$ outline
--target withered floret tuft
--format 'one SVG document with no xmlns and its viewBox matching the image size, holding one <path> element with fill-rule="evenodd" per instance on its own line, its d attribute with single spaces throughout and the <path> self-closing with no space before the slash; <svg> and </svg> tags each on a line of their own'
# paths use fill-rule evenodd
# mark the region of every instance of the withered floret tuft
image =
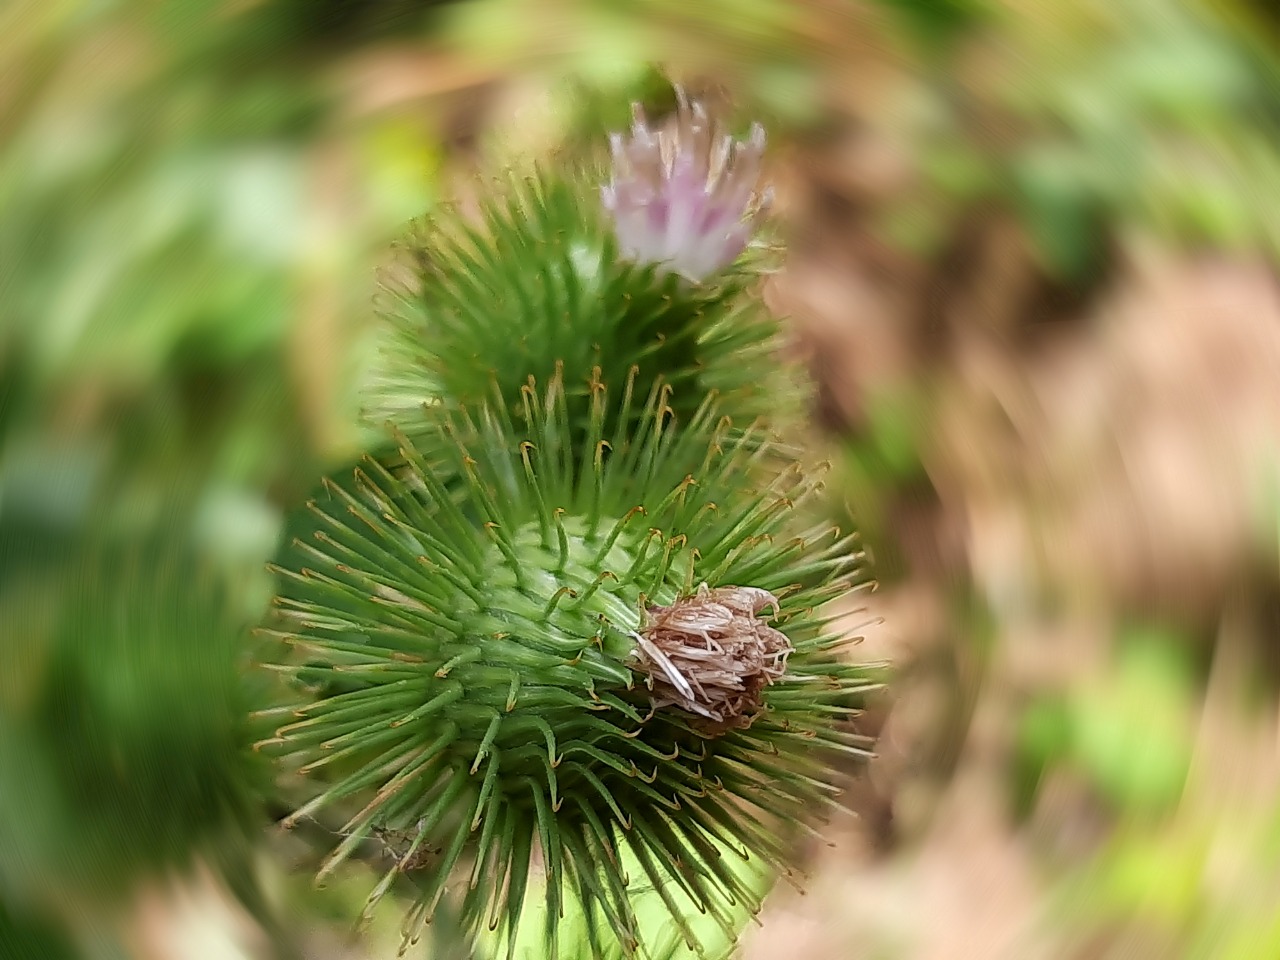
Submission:
<svg viewBox="0 0 1280 960">
<path fill-rule="evenodd" d="M 699 728 L 713 735 L 749 726 L 760 711 L 762 689 L 785 676 L 787 659 L 794 649 L 786 636 L 757 616 L 767 608 L 778 611 L 777 597 L 763 589 L 737 586 L 710 589 L 703 583 L 694 594 L 666 606 L 649 606 L 644 627 L 635 636 L 634 664 L 649 677 L 654 709 L 674 705 L 702 718 Z"/>
</svg>

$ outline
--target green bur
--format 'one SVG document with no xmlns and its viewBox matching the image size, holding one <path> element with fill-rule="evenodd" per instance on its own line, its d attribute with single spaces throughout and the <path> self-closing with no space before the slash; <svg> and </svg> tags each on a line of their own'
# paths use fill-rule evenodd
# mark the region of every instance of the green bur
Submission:
<svg viewBox="0 0 1280 960">
<path fill-rule="evenodd" d="M 779 469 L 776 447 L 754 427 L 739 431 L 708 397 L 677 427 L 671 389 L 656 383 L 646 398 L 635 396 L 633 377 L 615 401 L 597 379 L 575 438 L 572 393 L 554 376 L 544 391 L 526 383 L 514 414 L 502 402 L 436 413 L 429 457 L 399 435 L 401 467 L 392 473 L 369 457 L 347 490 L 333 483 L 313 509 L 316 531 L 281 568 L 279 667 L 304 682 L 316 697 L 275 711 L 289 720 L 267 742 L 312 778 L 312 797 L 289 820 L 341 812 L 340 843 L 320 871 L 325 876 L 373 835 L 401 837 L 394 864 L 369 898 L 369 909 L 398 881 L 416 887 L 404 935 L 416 939 L 447 893 L 468 937 L 488 926 L 514 955 L 528 889 L 545 883 L 544 939 L 547 955 L 557 955 L 563 935 L 582 940 L 592 956 L 635 952 L 642 938 L 628 879 L 660 898 L 690 949 L 704 941 L 689 918 L 691 908 L 715 922 L 726 943 L 734 941 L 746 912 L 758 910 L 763 886 L 730 862 L 738 856 L 762 869 L 787 871 L 791 841 L 835 802 L 845 757 L 865 757 L 866 743 L 845 725 L 872 681 L 840 657 L 821 604 L 864 580 L 855 538 L 804 518 L 819 485 L 795 464 Z M 629 659 L 647 607 L 691 595 L 703 582 L 710 587 L 750 585 L 779 597 L 776 625 L 794 646 L 785 678 L 762 691 L 763 709 L 750 727 L 714 736 L 677 707 L 652 708 L 645 680 Z M 574 916 L 574 933 L 559 934 L 563 914 Z"/>
<path fill-rule="evenodd" d="M 495 388 L 512 413 L 518 412 L 520 392 L 531 378 L 543 384 L 560 377 L 575 448 L 583 439 L 599 381 L 619 387 L 632 378 L 643 392 L 660 379 L 675 390 L 670 401 L 680 422 L 688 422 L 706 395 L 717 392 L 723 408 L 744 426 L 760 415 L 796 414 L 802 392 L 779 360 L 779 325 L 754 295 L 768 257 L 753 249 L 714 280 L 695 285 L 651 265 L 621 260 L 615 237 L 601 209 L 598 190 L 603 174 L 572 172 L 479 184 L 478 210 L 470 217 L 450 203 L 416 225 L 402 246 L 402 264 L 386 278 L 380 312 L 383 318 L 381 356 L 365 392 L 366 416 L 377 426 L 391 420 L 419 445 L 434 443 L 433 422 L 423 406 L 492 403 Z M 641 409 L 624 411 L 620 388 L 604 412 L 607 427 Z"/>
<path fill-rule="evenodd" d="M 625 875 L 634 878 L 626 889 L 646 956 L 652 960 L 690 960 L 697 955 L 710 960 L 727 960 L 737 944 L 737 932 L 754 920 L 759 901 L 771 889 L 775 874 L 759 857 L 744 858 L 741 851 L 708 836 L 709 856 L 716 856 L 721 870 L 729 872 L 742 887 L 755 895 L 725 904 L 719 918 L 699 911 L 698 904 L 670 874 L 670 867 L 661 873 L 666 890 L 660 894 L 646 874 L 642 863 L 628 845 L 620 845 L 620 866 Z M 542 960 L 548 953 L 543 934 L 547 909 L 544 880 L 540 877 L 531 883 L 523 910 L 525 919 L 513 945 L 505 943 L 502 936 L 485 931 L 480 938 L 478 955 L 498 958 L 513 949 L 515 960 Z M 571 903 L 555 928 L 560 956 L 568 958 L 593 956 L 592 930 L 607 923 L 598 910 L 590 918 L 578 903 Z M 698 941 L 696 952 L 689 946 L 680 927 L 671 922 L 671 903 L 681 910 Z M 621 960 L 625 955 L 622 943 L 605 946 L 602 956 L 607 960 Z"/>
</svg>

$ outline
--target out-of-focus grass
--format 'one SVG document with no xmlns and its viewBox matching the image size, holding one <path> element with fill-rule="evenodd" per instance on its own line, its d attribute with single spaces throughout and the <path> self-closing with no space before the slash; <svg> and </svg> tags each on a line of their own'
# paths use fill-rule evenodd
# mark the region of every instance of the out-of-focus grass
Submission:
<svg viewBox="0 0 1280 960">
<path fill-rule="evenodd" d="M 264 564 L 274 551 L 284 517 L 331 459 L 359 443 L 351 386 L 360 370 L 352 350 L 371 311 L 375 263 L 403 221 L 430 202 L 439 148 L 428 123 L 384 115 L 344 120 L 330 53 L 307 26 L 311 15 L 279 4 L 57 2 L 7 5 L 0 15 L 0 130 L 0 516 L 0 688 L 0 788 L 6 813 L 0 839 L 0 898 L 15 916 L 41 909 L 107 932 L 143 878 L 188 866 L 195 854 L 223 868 L 227 883 L 265 917 L 252 866 L 269 811 L 270 777 L 249 752 L 248 714 L 262 677 L 251 670 L 250 627 L 272 589 Z"/>
</svg>

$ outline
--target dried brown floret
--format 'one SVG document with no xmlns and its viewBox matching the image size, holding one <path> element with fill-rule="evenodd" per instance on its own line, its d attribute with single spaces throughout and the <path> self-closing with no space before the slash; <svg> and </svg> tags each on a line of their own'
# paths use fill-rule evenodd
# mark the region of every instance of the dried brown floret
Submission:
<svg viewBox="0 0 1280 960">
<path fill-rule="evenodd" d="M 794 650 L 787 637 L 757 616 L 768 607 L 777 613 L 777 598 L 760 588 L 731 586 L 711 589 L 703 583 L 694 594 L 667 606 L 649 606 L 643 628 L 634 635 L 637 645 L 632 655 L 635 666 L 648 676 L 654 709 L 674 705 L 699 717 L 699 729 L 714 735 L 749 726 L 761 709 L 762 688 L 785 676 L 787 657 Z"/>
</svg>

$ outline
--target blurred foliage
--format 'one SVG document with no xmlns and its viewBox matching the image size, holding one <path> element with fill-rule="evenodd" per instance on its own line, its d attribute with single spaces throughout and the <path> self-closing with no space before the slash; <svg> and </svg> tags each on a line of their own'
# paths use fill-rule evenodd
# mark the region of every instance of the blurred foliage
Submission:
<svg viewBox="0 0 1280 960">
<path fill-rule="evenodd" d="M 692 69 L 701 75 L 736 80 L 758 112 L 793 122 L 816 119 L 819 93 L 815 56 L 828 56 L 844 37 L 830 32 L 829 16 L 853 35 L 862 17 L 855 5 L 841 1 L 821 11 L 807 2 L 795 4 L 782 0 L 709 0 L 695 5 L 676 0 L 641 0 L 624 4 L 603 0 L 570 0 L 550 5 L 539 0 L 470 0 L 452 7 L 443 19 L 441 36 L 451 45 L 485 63 L 500 64 L 506 70 L 543 70 L 572 75 L 624 102 L 643 87 L 655 60 Z"/>
<path fill-rule="evenodd" d="M 15 910 L 0 900 L 0 954 L 10 960 L 75 960 L 80 955 L 62 928 L 57 924 L 38 914 Z"/>
<path fill-rule="evenodd" d="M 847 528 L 860 530 L 864 541 L 874 550 L 876 575 L 882 580 L 892 582 L 909 574 L 905 559 L 893 533 L 896 501 L 901 498 L 913 499 L 929 484 L 921 456 L 927 445 L 927 423 L 928 399 L 915 383 L 906 384 L 867 392 L 863 413 L 864 424 L 856 434 L 845 441 L 837 475 L 835 513 Z"/>
<path fill-rule="evenodd" d="M 879 4 L 892 13 L 906 33 L 930 54 L 943 57 L 953 45 L 990 16 L 992 5 L 986 0 L 875 0 Z"/>
<path fill-rule="evenodd" d="M 430 197 L 421 142 L 394 121 L 344 129 L 333 126 L 334 97 L 297 25 L 266 30 L 271 5 L 229 15 L 222 3 L 64 3 L 7 5 L 0 13 L 0 71 L 10 80 L 0 102 L 0 481 L 0 787 L 5 815 L 0 831 L 0 899 L 75 915 L 128 907 L 138 882 L 188 868 L 197 856 L 221 869 L 231 889 L 272 929 L 254 875 L 269 780 L 248 753 L 247 715 L 257 695 L 246 631 L 271 592 L 264 564 L 275 549 L 283 507 L 298 500 L 324 462 L 356 435 L 344 408 L 345 352 L 338 343 L 369 310 L 375 253 Z M 328 156 L 350 156 L 360 175 L 315 189 Z M 55 946 L 34 947 L 45 934 L 34 923 L 3 956 L 54 956 Z M 341 318 L 329 330 L 297 335 L 330 311 Z"/>
<path fill-rule="evenodd" d="M 1049 273 L 1078 282 L 1100 271 L 1112 236 L 1140 228 L 1189 245 L 1236 249 L 1259 247 L 1280 254 L 1276 212 L 1270 205 L 1280 181 L 1280 158 L 1274 148 L 1280 116 L 1276 63 L 1238 42 L 1224 25 L 1196 7 L 1173 0 L 1140 0 L 1120 6 L 1080 0 L 1073 3 L 1037 5 L 1019 17 L 1008 11 L 995 18 L 994 42 L 931 82 L 934 97 L 915 122 L 916 152 L 929 191 L 914 202 L 886 212 L 886 235 L 920 246 L 945 233 L 937 219 L 954 217 L 960 208 L 993 201 L 1007 205 L 1025 224 Z"/>
<path fill-rule="evenodd" d="M 1149 823 L 1114 832 L 1094 859 L 1069 871 L 1062 880 L 1056 907 L 1061 922 L 1078 930 L 1077 938 L 1092 941 L 1091 956 L 1161 956 L 1190 960 L 1242 960 L 1273 955 L 1280 946 L 1280 930 L 1274 908 L 1280 874 L 1280 816 L 1270 790 L 1236 798 L 1226 807 L 1207 782 L 1191 786 L 1191 796 L 1179 809 Z"/>
<path fill-rule="evenodd" d="M 1023 718 L 1020 733 L 1021 776 L 1016 784 L 1018 809 L 1027 811 L 1042 780 L 1057 768 L 1068 767 L 1093 788 L 1112 809 L 1133 816 L 1169 811 L 1178 803 L 1190 762 L 1195 698 L 1185 645 L 1162 630 L 1133 630 L 1119 638 L 1114 653 L 1115 661 L 1104 674 L 1075 690 L 1034 702 Z"/>
<path fill-rule="evenodd" d="M 241 629 L 225 595 L 206 573 L 174 551 L 136 546 L 84 548 L 65 561 L 40 568 L 26 551 L 15 556 L 8 551 L 24 540 L 11 529 L 5 539 L 5 586 L 0 591 L 0 619 L 10 642 L 3 647 L 5 684 L 0 689 L 0 790 L 7 815 L 0 831 L 0 884 L 11 890 L 101 903 L 126 895 L 136 874 L 186 866 L 193 851 L 210 843 L 237 844 L 247 856 L 246 830 L 257 818 L 255 797 L 267 784 L 247 758 L 249 693 L 242 682 Z"/>
</svg>

